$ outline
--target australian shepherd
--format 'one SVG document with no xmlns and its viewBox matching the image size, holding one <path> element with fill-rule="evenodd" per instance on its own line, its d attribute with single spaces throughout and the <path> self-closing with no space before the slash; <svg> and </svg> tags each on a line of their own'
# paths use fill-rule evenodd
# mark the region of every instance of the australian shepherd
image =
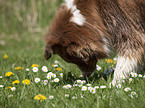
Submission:
<svg viewBox="0 0 145 108">
<path fill-rule="evenodd" d="M 137 70 L 141 71 L 141 67 L 143 70 L 145 65 L 144 63 L 145 59 L 144 53 L 145 55 L 145 0 L 65 0 L 65 3 L 61 5 L 56 14 L 49 28 L 49 30 L 45 38 L 46 44 L 45 50 L 44 54 L 46 59 L 49 59 L 53 54 L 57 54 L 65 60 L 65 61 L 76 64 L 78 66 L 85 76 L 90 76 L 94 71 L 96 67 L 96 64 L 98 60 L 103 58 L 110 57 L 115 54 L 118 58 L 116 67 L 114 73 L 114 77 L 111 85 L 115 85 L 118 80 L 119 82 L 121 78 L 127 78 L 130 72 L 137 72 Z"/>
</svg>

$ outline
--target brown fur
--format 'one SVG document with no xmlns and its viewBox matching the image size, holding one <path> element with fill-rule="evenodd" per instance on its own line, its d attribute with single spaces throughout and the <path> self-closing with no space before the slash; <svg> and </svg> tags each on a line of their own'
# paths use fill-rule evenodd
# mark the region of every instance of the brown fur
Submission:
<svg viewBox="0 0 145 108">
<path fill-rule="evenodd" d="M 53 54 L 57 54 L 61 57 L 68 62 L 74 63 L 78 65 L 81 70 L 86 72 L 85 75 L 89 76 L 95 69 L 96 64 L 98 60 L 103 58 L 108 57 L 110 52 L 104 50 L 104 44 L 112 51 L 116 48 L 117 55 L 124 55 L 127 57 L 133 57 L 139 62 L 142 58 L 144 54 L 145 34 L 145 0 L 74 0 L 74 3 L 86 20 L 83 26 L 78 25 L 70 21 L 71 17 L 73 16 L 70 9 L 69 9 L 64 5 L 61 6 L 56 14 L 55 18 L 53 20 L 45 39 L 46 43 L 45 54 L 46 59 L 49 59 Z M 107 42 L 103 40 L 103 36 L 107 41 Z"/>
</svg>

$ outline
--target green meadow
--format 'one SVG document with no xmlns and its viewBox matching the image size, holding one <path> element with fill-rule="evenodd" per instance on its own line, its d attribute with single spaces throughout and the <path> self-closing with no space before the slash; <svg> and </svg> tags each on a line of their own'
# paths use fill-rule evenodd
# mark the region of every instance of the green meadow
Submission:
<svg viewBox="0 0 145 108">
<path fill-rule="evenodd" d="M 87 80 L 83 77 L 81 72 L 76 65 L 68 63 L 63 60 L 57 55 L 54 55 L 50 60 L 46 61 L 43 54 L 45 45 L 44 41 L 44 37 L 48 30 L 49 25 L 52 19 L 55 14 L 56 10 L 63 1 L 64 0 L 0 0 L 0 108 L 145 108 L 145 78 L 144 74 L 138 74 L 132 73 L 128 79 L 122 79 L 122 84 L 116 86 L 116 87 L 109 88 L 109 83 L 111 82 L 117 58 L 108 59 L 101 60 L 97 63 L 96 72 L 91 75 Z"/>
</svg>

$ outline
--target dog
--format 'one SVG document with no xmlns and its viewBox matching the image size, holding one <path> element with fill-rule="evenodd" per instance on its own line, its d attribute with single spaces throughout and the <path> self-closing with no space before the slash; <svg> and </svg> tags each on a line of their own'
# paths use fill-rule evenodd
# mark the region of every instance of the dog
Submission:
<svg viewBox="0 0 145 108">
<path fill-rule="evenodd" d="M 45 38 L 46 45 L 45 48 L 44 55 L 47 60 L 53 55 L 57 54 L 61 57 L 67 62 L 76 64 L 80 69 L 83 72 L 84 76 L 89 76 L 93 73 L 96 68 L 96 64 L 98 60 L 103 59 L 107 57 L 110 57 L 115 54 L 118 57 L 116 67 L 114 73 L 113 79 L 111 84 L 114 86 L 123 78 L 127 78 L 131 72 L 135 72 L 139 70 L 145 66 L 143 63 L 145 60 L 145 12 L 145 0 L 65 0 L 65 3 L 61 5 L 56 14 L 49 28 L 49 30 Z"/>
</svg>

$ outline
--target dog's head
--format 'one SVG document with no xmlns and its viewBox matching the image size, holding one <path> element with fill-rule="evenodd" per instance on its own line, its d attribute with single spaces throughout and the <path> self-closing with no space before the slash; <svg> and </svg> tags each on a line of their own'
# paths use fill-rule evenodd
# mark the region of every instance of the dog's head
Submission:
<svg viewBox="0 0 145 108">
<path fill-rule="evenodd" d="M 48 60 L 52 55 L 57 54 L 66 61 L 70 63 L 73 63 L 77 65 L 83 73 L 84 75 L 89 76 L 90 76 L 93 71 L 95 70 L 97 61 L 101 58 L 106 57 L 106 53 L 104 50 L 104 46 L 103 48 L 104 41 L 102 41 L 102 38 L 98 30 L 97 30 L 86 24 L 82 26 L 79 26 L 72 22 L 70 22 L 70 19 L 72 16 L 71 12 L 64 6 L 63 6 L 56 15 L 49 29 L 49 31 L 45 38 L 46 44 L 45 50 L 44 53 L 46 59 Z"/>
</svg>

